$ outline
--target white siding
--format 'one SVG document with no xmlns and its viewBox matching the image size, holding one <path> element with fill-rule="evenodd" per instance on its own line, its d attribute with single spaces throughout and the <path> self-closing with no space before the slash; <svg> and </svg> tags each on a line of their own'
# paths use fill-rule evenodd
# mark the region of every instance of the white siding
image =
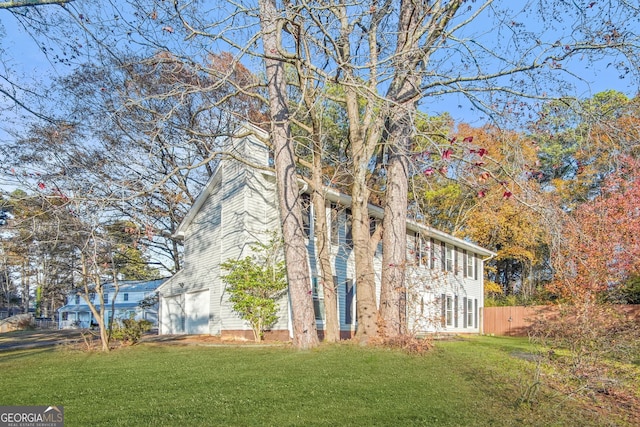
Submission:
<svg viewBox="0 0 640 427">
<path fill-rule="evenodd" d="M 183 231 L 185 238 L 185 264 L 183 269 L 162 287 L 162 322 L 161 333 L 179 333 L 190 332 L 218 334 L 225 330 L 250 330 L 249 325 L 233 312 L 221 277 L 220 263 L 249 255 L 251 245 L 259 241 L 266 242 L 274 230 L 280 230 L 274 176 L 257 169 L 252 169 L 238 160 L 228 159 L 222 162 L 218 170 L 219 177 L 206 189 L 208 196 L 198 208 L 197 212 L 190 213 L 188 224 Z M 409 291 L 407 307 L 409 326 L 414 332 L 477 332 L 480 319 L 476 313 L 483 305 L 482 260 L 477 258 L 479 278 L 469 277 L 462 273 L 465 266 L 462 248 L 457 251 L 458 261 L 453 263 L 454 271 L 443 270 L 441 260 L 441 241 L 467 248 L 470 257 L 475 250 L 482 254 L 483 249 L 456 239 L 436 230 L 414 224 L 411 228 L 422 234 L 422 243 L 416 246 L 414 236 L 408 235 L 409 265 L 407 276 Z M 340 327 L 341 331 L 354 331 L 356 326 L 356 311 L 357 289 L 353 249 L 346 244 L 347 234 L 346 210 L 342 206 L 338 218 L 338 244 L 332 244 L 332 273 L 337 281 Z M 268 165 L 268 151 L 265 146 L 250 137 L 232 141 L 235 155 L 250 162 Z M 457 325 L 441 326 L 442 294 L 457 300 Z M 279 320 L 273 329 L 290 329 L 288 297 L 284 297 L 280 302 Z M 310 270 L 314 278 L 319 275 L 313 238 L 309 240 Z M 378 301 L 380 291 L 381 253 L 377 251 L 374 264 Z M 472 324 L 465 323 L 463 301 L 473 301 L 474 315 Z M 352 293 L 351 313 L 347 313 L 349 286 Z M 325 215 L 331 220 L 329 208 Z M 429 250 L 433 239 L 434 251 Z"/>
</svg>

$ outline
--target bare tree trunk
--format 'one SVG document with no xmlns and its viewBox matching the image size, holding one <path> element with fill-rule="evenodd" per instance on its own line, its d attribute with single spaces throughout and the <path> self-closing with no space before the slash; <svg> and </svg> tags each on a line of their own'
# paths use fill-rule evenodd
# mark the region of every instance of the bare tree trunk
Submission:
<svg viewBox="0 0 640 427">
<path fill-rule="evenodd" d="M 318 153 L 314 153 L 314 162 L 313 173 L 314 187 L 313 200 L 315 215 L 315 232 L 317 248 L 317 255 L 320 266 L 322 283 L 324 295 L 325 314 L 324 335 L 324 341 L 329 342 L 335 342 L 340 340 L 340 330 L 337 303 L 337 289 L 333 274 L 333 270 L 331 265 L 330 252 L 331 246 L 327 223 L 325 195 L 323 194 L 321 159 Z"/>
<path fill-rule="evenodd" d="M 406 220 L 407 214 L 409 165 L 408 156 L 411 145 L 413 117 L 416 111 L 416 102 L 420 95 L 419 87 L 421 79 L 420 66 L 428 63 L 430 46 L 438 41 L 445 27 L 460 6 L 461 1 L 454 1 L 443 5 L 438 2 L 432 5 L 422 2 L 403 0 L 400 6 L 400 15 L 398 23 L 394 78 L 387 93 L 389 104 L 386 141 L 388 146 L 389 164 L 387 170 L 387 180 L 383 229 L 383 267 L 381 285 L 380 317 L 386 336 L 393 336 L 404 333 L 406 329 Z M 421 36 L 426 33 L 426 37 L 421 48 Z"/>
<path fill-rule="evenodd" d="M 27 272 L 27 264 L 24 260 L 22 267 L 21 277 L 22 297 L 23 309 L 24 313 L 28 313 L 29 308 L 30 296 L 30 289 L 29 276 Z"/>
<path fill-rule="evenodd" d="M 364 179 L 360 177 L 355 180 L 352 189 L 352 213 L 353 217 L 352 232 L 356 269 L 357 315 L 358 327 L 356 336 L 359 341 L 366 344 L 370 339 L 378 336 L 378 310 L 376 298 L 376 292 L 375 275 L 370 245 L 368 200 L 369 192 Z M 362 170 L 359 174 L 365 174 Z"/>
<path fill-rule="evenodd" d="M 104 300 L 104 289 L 99 274 L 94 275 L 93 282 L 94 289 L 99 301 L 100 309 L 98 310 L 90 298 L 91 291 L 89 281 L 89 269 L 87 266 L 87 261 L 85 255 L 81 254 L 82 282 L 84 292 L 82 296 L 87 304 L 93 316 L 98 323 L 102 351 L 107 352 L 110 350 L 109 345 L 109 336 L 104 319 L 104 315 L 106 311 Z"/>
<path fill-rule="evenodd" d="M 406 329 L 406 309 L 405 305 L 406 297 L 405 279 L 406 269 L 406 245 L 407 239 L 406 224 L 408 193 L 408 159 L 403 149 L 397 146 L 390 146 L 389 165 L 387 169 L 387 183 L 383 224 L 383 253 L 380 304 L 380 314 L 384 335 L 389 337 L 404 333 Z M 393 132 L 402 132 L 405 128 Z"/>
<path fill-rule="evenodd" d="M 375 96 L 371 96 L 375 91 L 376 86 L 377 36 L 377 26 L 382 16 L 375 15 L 368 31 L 368 37 L 373 77 L 369 84 L 371 90 L 357 90 L 361 85 L 351 65 L 351 45 L 349 39 L 351 32 L 346 5 L 342 4 L 334 8 L 334 12 L 341 23 L 341 34 L 337 41 L 339 62 L 344 75 L 345 100 L 349 129 L 350 152 L 352 161 L 353 182 L 351 186 L 352 234 L 355 263 L 357 314 L 358 326 L 355 337 L 364 344 L 378 335 L 378 311 L 376 293 L 375 273 L 371 248 L 368 205 L 370 192 L 367 183 L 370 161 L 378 145 L 381 130 L 380 121 L 381 116 Z M 363 114 L 359 102 L 361 96 L 368 100 L 366 109 Z"/>
<path fill-rule="evenodd" d="M 311 282 L 307 249 L 305 245 L 305 239 L 299 197 L 293 142 L 290 134 L 288 105 L 284 63 L 278 59 L 278 15 L 274 0 L 259 0 L 260 16 L 268 88 L 271 123 L 271 138 L 274 149 L 276 177 L 286 261 L 289 292 L 292 306 L 293 342 L 298 349 L 307 349 L 317 346 L 318 340 L 311 292 Z"/>
</svg>

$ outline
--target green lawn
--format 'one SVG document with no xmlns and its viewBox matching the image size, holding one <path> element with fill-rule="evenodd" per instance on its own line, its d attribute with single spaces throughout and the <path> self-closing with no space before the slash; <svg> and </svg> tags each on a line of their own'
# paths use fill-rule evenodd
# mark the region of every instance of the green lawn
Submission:
<svg viewBox="0 0 640 427">
<path fill-rule="evenodd" d="M 534 363 L 512 356 L 531 350 L 525 339 L 478 337 L 457 341 L 439 342 L 433 351 L 423 356 L 411 356 L 394 350 L 363 348 L 352 344 L 328 345 L 307 353 L 281 347 L 214 347 L 144 344 L 103 354 L 64 349 L 40 349 L 0 353 L 1 405 L 63 405 L 67 426 L 127 425 L 210 426 L 374 426 L 447 425 L 451 426 L 576 425 L 611 425 L 615 420 L 597 414 L 569 398 L 561 398 L 543 389 L 537 396 L 537 402 L 530 406 L 518 406 L 516 402 L 533 378 Z"/>
</svg>

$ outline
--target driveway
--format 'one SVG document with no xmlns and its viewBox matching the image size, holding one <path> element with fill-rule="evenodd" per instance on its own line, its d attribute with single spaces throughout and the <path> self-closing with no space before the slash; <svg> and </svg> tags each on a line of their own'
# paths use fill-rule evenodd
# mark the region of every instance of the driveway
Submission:
<svg viewBox="0 0 640 427">
<path fill-rule="evenodd" d="M 37 329 L 35 330 L 28 330 L 0 333 L 0 351 L 25 349 L 73 343 L 82 341 L 81 330 L 55 330 Z"/>
</svg>

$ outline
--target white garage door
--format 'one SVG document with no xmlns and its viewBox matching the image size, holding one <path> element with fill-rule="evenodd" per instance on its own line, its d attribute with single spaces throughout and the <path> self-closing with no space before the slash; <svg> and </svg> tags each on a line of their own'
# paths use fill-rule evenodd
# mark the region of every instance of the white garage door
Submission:
<svg viewBox="0 0 640 427">
<path fill-rule="evenodd" d="M 161 318 L 161 324 L 160 326 L 162 334 L 180 334 L 184 333 L 185 316 L 184 305 L 182 296 L 167 297 L 162 297 Z"/>
<path fill-rule="evenodd" d="M 210 296 L 209 290 L 192 293 L 187 293 L 185 296 L 186 329 L 187 334 L 209 334 L 209 318 Z"/>
</svg>

